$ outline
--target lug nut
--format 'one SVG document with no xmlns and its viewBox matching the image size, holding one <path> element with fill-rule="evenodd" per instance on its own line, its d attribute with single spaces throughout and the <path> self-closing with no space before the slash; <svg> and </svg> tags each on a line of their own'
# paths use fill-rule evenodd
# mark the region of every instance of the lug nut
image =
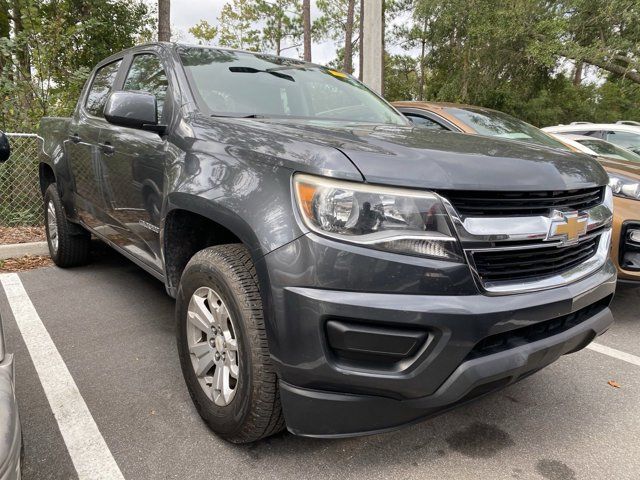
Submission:
<svg viewBox="0 0 640 480">
<path fill-rule="evenodd" d="M 215 357 L 216 360 L 219 360 L 220 358 L 220 354 L 216 352 Z"/>
</svg>

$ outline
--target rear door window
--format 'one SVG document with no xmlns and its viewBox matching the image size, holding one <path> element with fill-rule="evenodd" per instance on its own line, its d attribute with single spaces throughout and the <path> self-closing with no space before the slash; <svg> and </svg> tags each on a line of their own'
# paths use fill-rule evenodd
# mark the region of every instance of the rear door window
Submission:
<svg viewBox="0 0 640 480">
<path fill-rule="evenodd" d="M 86 110 L 92 115 L 98 117 L 102 117 L 107 98 L 112 89 L 115 80 L 122 60 L 118 60 L 101 67 L 97 70 L 95 75 L 85 103 Z"/>
</svg>

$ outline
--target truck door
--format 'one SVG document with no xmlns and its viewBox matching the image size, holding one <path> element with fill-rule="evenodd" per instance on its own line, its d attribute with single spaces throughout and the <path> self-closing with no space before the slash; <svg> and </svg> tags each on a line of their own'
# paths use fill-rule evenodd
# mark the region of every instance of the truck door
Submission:
<svg viewBox="0 0 640 480">
<path fill-rule="evenodd" d="M 101 67 L 97 70 L 84 100 L 76 112 L 70 126 L 69 137 L 65 144 L 66 154 L 71 164 L 75 185 L 76 203 L 80 217 L 85 224 L 94 229 L 103 226 L 104 220 L 107 194 L 104 190 L 104 183 L 102 179 L 104 173 L 104 169 L 101 163 L 101 150 L 99 144 L 100 129 L 106 122 L 103 117 L 103 111 L 106 100 L 114 84 L 122 60 L 117 60 Z"/>
<path fill-rule="evenodd" d="M 103 147 L 103 161 L 110 187 L 110 196 L 107 211 L 111 221 L 111 232 L 118 237 L 112 239 L 121 246 L 158 270 L 162 268 L 159 236 L 160 214 L 162 206 L 167 142 L 158 133 L 108 124 L 101 130 L 100 143 Z M 166 123 L 165 119 L 169 113 L 165 111 L 165 102 L 169 87 L 165 70 L 158 56 L 151 52 L 134 54 L 124 80 L 122 89 L 150 92 L 157 97 L 159 123 Z"/>
</svg>

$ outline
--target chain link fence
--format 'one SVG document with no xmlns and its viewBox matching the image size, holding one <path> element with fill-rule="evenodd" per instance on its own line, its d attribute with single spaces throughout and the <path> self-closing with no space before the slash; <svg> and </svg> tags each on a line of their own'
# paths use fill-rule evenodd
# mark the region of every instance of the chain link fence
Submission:
<svg viewBox="0 0 640 480">
<path fill-rule="evenodd" d="M 41 149 L 41 139 L 37 134 L 6 133 L 11 147 L 11 154 L 9 160 L 0 165 L 0 226 L 29 226 L 42 224 L 42 198 L 39 185 L 38 154 Z"/>
</svg>

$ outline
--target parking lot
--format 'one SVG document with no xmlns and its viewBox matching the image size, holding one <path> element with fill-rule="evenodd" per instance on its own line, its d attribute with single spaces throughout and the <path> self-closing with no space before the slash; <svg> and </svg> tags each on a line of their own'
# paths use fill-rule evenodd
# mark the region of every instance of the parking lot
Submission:
<svg viewBox="0 0 640 480">
<path fill-rule="evenodd" d="M 548 368 L 507 389 L 433 419 L 392 433 L 360 438 L 329 440 L 300 438 L 284 433 L 250 446 L 234 446 L 215 437 L 198 417 L 182 380 L 174 337 L 173 300 L 166 295 L 162 284 L 114 252 L 101 249 L 91 266 L 69 270 L 52 267 L 19 273 L 21 283 L 88 408 L 87 419 L 94 422 L 106 445 L 100 451 L 113 460 L 126 479 L 191 478 L 394 478 L 437 479 L 486 478 L 568 480 L 582 478 L 640 479 L 640 365 L 635 364 L 640 356 L 639 289 L 621 288 L 612 307 L 617 322 L 597 343 L 614 349 L 611 355 L 589 349 L 565 357 Z M 43 390 L 43 370 L 33 361 L 4 291 L 0 287 L 0 307 L 10 352 L 16 353 L 17 392 L 24 433 L 24 480 L 78 478 L 70 450 L 78 456 L 78 446 L 83 444 L 83 432 L 78 427 L 63 435 L 59 426 L 69 420 L 53 414 L 64 410 L 64 405 L 52 405 Z"/>
</svg>

